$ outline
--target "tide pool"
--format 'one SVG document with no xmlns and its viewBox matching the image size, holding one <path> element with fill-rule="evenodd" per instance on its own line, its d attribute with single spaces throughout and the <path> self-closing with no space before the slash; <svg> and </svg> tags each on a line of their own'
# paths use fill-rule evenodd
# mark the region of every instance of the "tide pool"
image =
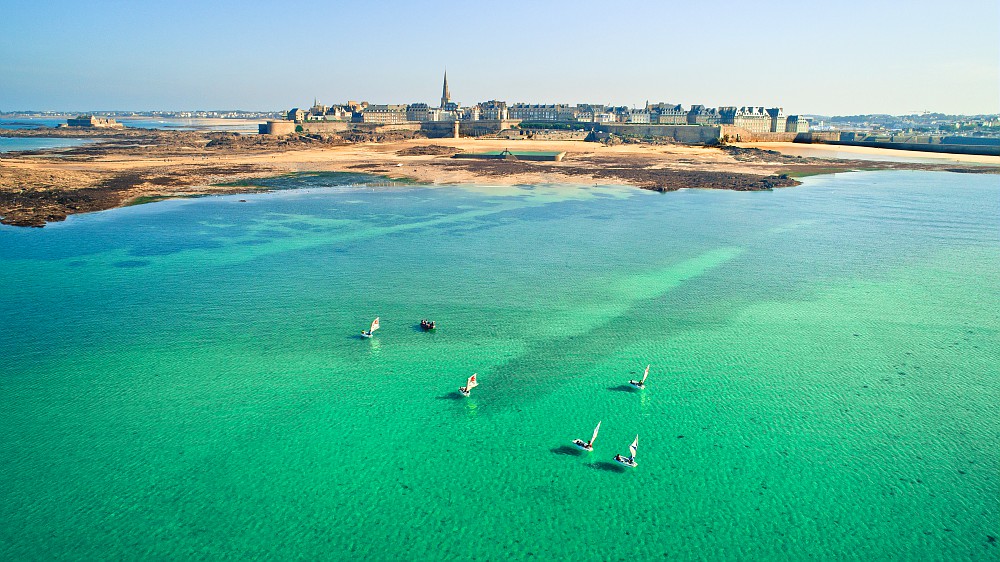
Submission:
<svg viewBox="0 0 1000 562">
<path fill-rule="evenodd" d="M 490 560 L 523 559 L 997 559 L 1000 485 L 1000 373 L 1000 188 L 995 176 L 920 172 L 868 172 L 806 178 L 800 187 L 757 193 L 690 190 L 664 194 L 618 186 L 399 186 L 367 183 L 356 176 L 316 174 L 272 180 L 275 193 L 177 200 L 84 215 L 38 229 L 0 228 L 0 459 L 0 558 L 61 560 L 142 558 Z M 638 468 L 627 470 L 612 462 L 639 434 Z M 572 438 L 588 439 L 598 420 L 603 424 L 592 454 L 571 448 Z M 480 383 L 467 400 L 456 391 L 474 371 Z M 627 387 L 651 363 L 645 392 Z M 376 315 L 382 326 L 371 340 L 358 337 Z M 434 333 L 418 329 L 422 317 L 438 322 Z"/>
</svg>

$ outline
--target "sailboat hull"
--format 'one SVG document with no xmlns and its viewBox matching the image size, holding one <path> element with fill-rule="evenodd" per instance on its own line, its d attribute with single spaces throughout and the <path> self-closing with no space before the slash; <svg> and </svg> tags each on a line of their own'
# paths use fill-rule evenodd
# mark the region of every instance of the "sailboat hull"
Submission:
<svg viewBox="0 0 1000 562">
<path fill-rule="evenodd" d="M 588 452 L 592 452 L 594 447 L 588 445 L 580 439 L 574 439 L 573 444 L 579 449 Z"/>
<path fill-rule="evenodd" d="M 362 331 L 361 334 L 362 337 L 367 338 L 371 338 L 372 336 L 372 334 L 368 332 Z"/>
<path fill-rule="evenodd" d="M 630 380 L 629 383 L 632 386 L 640 390 L 644 390 L 645 388 L 645 384 L 640 381 Z"/>
<path fill-rule="evenodd" d="M 620 455 L 616 455 L 614 459 L 615 461 L 624 466 L 631 468 L 637 467 L 637 463 L 633 459 L 625 458 Z"/>
<path fill-rule="evenodd" d="M 459 389 L 459 393 L 466 397 L 469 397 L 471 394 L 471 392 L 467 390 L 465 390 Z"/>
</svg>

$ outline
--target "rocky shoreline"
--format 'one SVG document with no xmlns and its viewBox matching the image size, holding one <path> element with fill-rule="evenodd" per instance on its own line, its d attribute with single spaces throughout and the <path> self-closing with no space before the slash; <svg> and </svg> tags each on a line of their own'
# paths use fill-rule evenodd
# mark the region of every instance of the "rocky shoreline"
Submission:
<svg viewBox="0 0 1000 562">
<path fill-rule="evenodd" d="M 632 165 L 619 159 L 593 160 L 575 163 L 571 158 L 567 165 L 501 160 L 461 160 L 437 163 L 436 165 L 448 168 L 459 168 L 483 177 L 506 177 L 531 172 L 538 172 L 567 175 L 608 183 L 622 183 L 660 192 L 667 192 L 687 188 L 718 189 L 741 191 L 759 191 L 782 187 L 790 187 L 802 183 L 785 174 L 775 175 L 763 175 L 744 173 L 654 168 Z"/>
<path fill-rule="evenodd" d="M 987 166 L 930 164 L 801 158 L 762 149 L 649 145 L 606 146 L 576 141 L 559 146 L 569 152 L 563 162 L 535 162 L 500 160 L 455 160 L 449 156 L 466 149 L 500 149 L 506 141 L 481 141 L 474 139 L 413 139 L 412 134 L 367 136 L 312 135 L 270 136 L 152 130 L 85 130 L 45 129 L 0 130 L 0 136 L 37 137 L 100 138 L 101 142 L 78 147 L 0 154 L 0 220 L 3 224 L 40 227 L 73 214 L 97 211 L 164 198 L 257 191 L 249 180 L 286 173 L 317 171 L 359 171 L 428 183 L 488 182 L 493 183 L 621 183 L 663 192 L 687 188 L 757 191 L 798 185 L 797 176 L 855 170 L 902 169 L 941 170 L 975 173 L 997 173 L 1000 168 Z M 555 149 L 554 141 L 535 141 L 534 149 Z M 516 141 L 518 147 L 527 147 L 532 141 Z"/>
</svg>

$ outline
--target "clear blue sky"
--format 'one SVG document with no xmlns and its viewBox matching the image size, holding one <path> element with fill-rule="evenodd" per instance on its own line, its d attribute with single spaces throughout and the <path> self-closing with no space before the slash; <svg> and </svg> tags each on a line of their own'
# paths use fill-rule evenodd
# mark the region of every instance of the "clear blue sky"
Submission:
<svg viewBox="0 0 1000 562">
<path fill-rule="evenodd" d="M 284 109 L 311 105 L 314 96 L 327 104 L 359 99 L 377 103 L 437 102 L 442 71 L 447 67 L 454 100 L 468 104 L 495 98 L 511 102 L 644 104 L 646 100 L 689 104 L 782 106 L 791 114 L 911 113 L 926 110 L 954 113 L 1000 113 L 1000 3 L 996 0 L 906 1 L 748 1 L 656 2 L 606 1 L 416 2 L 108 1 L 0 0 L 0 110 Z"/>
</svg>

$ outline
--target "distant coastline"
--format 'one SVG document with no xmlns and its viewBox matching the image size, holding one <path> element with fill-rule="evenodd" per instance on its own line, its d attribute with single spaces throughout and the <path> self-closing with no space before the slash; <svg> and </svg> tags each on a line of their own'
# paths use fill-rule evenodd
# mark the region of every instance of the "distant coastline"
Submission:
<svg viewBox="0 0 1000 562">
<path fill-rule="evenodd" d="M 250 133 L 257 131 L 260 122 L 260 118 L 244 117 L 235 118 L 203 117 L 149 116 L 139 115 L 137 116 L 119 116 L 114 119 L 128 128 L 143 129 L 221 131 L 228 131 Z M 79 114 L 52 114 L 43 116 L 11 114 L 0 115 L 0 132 L 11 130 L 37 130 L 46 131 L 66 122 Z"/>
</svg>

